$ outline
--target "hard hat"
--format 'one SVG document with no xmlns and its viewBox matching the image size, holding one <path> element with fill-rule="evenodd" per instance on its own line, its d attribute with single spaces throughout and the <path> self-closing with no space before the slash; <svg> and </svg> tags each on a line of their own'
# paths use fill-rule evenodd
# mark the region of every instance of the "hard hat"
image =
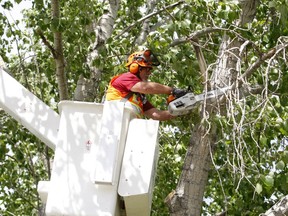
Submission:
<svg viewBox="0 0 288 216">
<path fill-rule="evenodd" d="M 129 56 L 127 61 L 126 66 L 129 67 L 129 71 L 132 73 L 137 73 L 139 69 L 139 66 L 143 67 L 147 67 L 152 68 L 152 66 L 157 66 L 160 64 L 158 60 L 153 54 L 151 51 L 152 50 L 147 50 L 143 51 L 135 52 Z"/>
</svg>

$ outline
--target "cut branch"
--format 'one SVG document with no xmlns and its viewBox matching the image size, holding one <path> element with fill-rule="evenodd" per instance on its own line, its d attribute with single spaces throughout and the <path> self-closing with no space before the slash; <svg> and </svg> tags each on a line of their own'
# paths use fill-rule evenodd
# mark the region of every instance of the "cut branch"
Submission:
<svg viewBox="0 0 288 216">
<path fill-rule="evenodd" d="M 203 83 L 206 83 L 207 80 L 205 79 L 207 78 L 206 74 L 207 66 L 203 53 L 199 44 L 199 42 L 197 38 L 193 38 L 195 39 L 191 39 L 196 55 L 196 56 L 199 64 L 201 76 L 201 79 Z"/>
</svg>

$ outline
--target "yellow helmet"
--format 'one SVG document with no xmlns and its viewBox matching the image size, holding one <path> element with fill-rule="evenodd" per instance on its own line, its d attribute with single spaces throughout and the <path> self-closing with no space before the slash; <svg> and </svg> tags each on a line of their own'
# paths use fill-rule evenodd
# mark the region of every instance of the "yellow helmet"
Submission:
<svg viewBox="0 0 288 216">
<path fill-rule="evenodd" d="M 132 73 L 137 73 L 139 69 L 139 66 L 143 67 L 147 67 L 152 68 L 152 66 L 157 66 L 160 64 L 157 58 L 152 54 L 151 50 L 147 50 L 143 51 L 135 52 L 129 56 L 127 61 L 126 66 L 129 67 L 129 71 Z"/>
</svg>

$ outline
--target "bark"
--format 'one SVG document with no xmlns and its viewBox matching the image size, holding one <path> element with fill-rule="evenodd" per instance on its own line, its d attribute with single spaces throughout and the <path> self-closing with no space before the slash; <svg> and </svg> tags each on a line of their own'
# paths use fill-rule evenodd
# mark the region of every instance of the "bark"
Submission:
<svg viewBox="0 0 288 216">
<path fill-rule="evenodd" d="M 273 206 L 267 211 L 259 216 L 288 216 L 288 195 L 287 195 L 284 197 Z"/>
<path fill-rule="evenodd" d="M 56 74 L 59 92 L 60 100 L 66 100 L 69 98 L 68 95 L 67 78 L 65 72 L 65 62 L 63 53 L 62 34 L 62 33 L 57 30 L 54 33 L 54 44 L 55 54 L 53 55 L 56 63 Z M 59 0 L 51 0 L 52 18 L 55 22 L 56 21 L 60 20 L 60 7 Z"/>
<path fill-rule="evenodd" d="M 77 82 L 77 87 L 75 91 L 74 98 L 74 100 L 81 101 L 93 102 L 95 98 L 96 91 L 97 85 L 97 80 L 93 79 L 88 79 L 83 77 L 85 76 L 81 75 L 80 76 Z"/>
<path fill-rule="evenodd" d="M 99 57 L 99 53 L 100 49 L 102 49 L 106 42 L 111 36 L 114 28 L 113 29 L 114 24 L 117 14 L 120 2 L 120 0 L 109 0 L 108 5 L 108 10 L 101 16 L 99 20 L 93 28 L 96 36 L 95 42 L 91 45 L 90 52 L 87 59 L 87 63 L 89 67 L 91 72 L 90 79 L 86 79 L 82 76 L 79 78 L 75 92 L 74 97 L 75 100 L 84 101 L 94 101 L 96 94 L 96 90 L 98 86 L 98 83 L 101 77 L 101 71 L 94 65 L 94 61 Z"/>
<path fill-rule="evenodd" d="M 214 146 L 217 140 L 216 137 L 216 126 L 211 123 L 209 130 L 205 127 L 203 121 L 198 125 L 197 125 L 191 135 L 191 141 L 187 151 L 181 176 L 175 192 L 171 194 L 167 197 L 166 202 L 168 204 L 170 213 L 171 216 L 197 216 L 201 215 L 202 206 L 204 193 L 208 178 L 208 172 L 212 164 L 211 161 L 211 156 L 213 153 Z M 236 80 L 236 73 L 235 73 L 239 59 L 238 57 L 239 53 L 237 47 L 240 47 L 239 41 L 235 40 L 230 41 L 230 38 L 224 35 L 222 44 L 219 51 L 219 60 L 216 68 L 211 78 L 211 82 L 212 86 L 226 86 L 232 83 Z M 204 106 L 202 112 L 202 119 L 208 118 L 204 113 L 209 113 L 209 115 L 213 115 L 213 108 L 209 106 Z"/>
<path fill-rule="evenodd" d="M 229 86 L 233 84 L 237 79 L 237 75 L 239 74 L 240 70 L 239 66 L 240 62 L 239 53 L 239 49 L 241 44 L 236 38 L 231 40 L 224 32 L 224 35 L 222 39 L 222 43 L 219 50 L 218 57 L 219 55 L 218 61 L 216 65 L 217 65 L 211 77 L 211 84 L 212 88 Z"/>
<path fill-rule="evenodd" d="M 239 0 L 239 3 L 242 9 L 242 11 L 240 19 L 240 26 L 244 26 L 245 24 L 250 22 L 253 21 L 254 17 L 255 17 L 257 8 L 260 2 L 259 0 Z"/>
<path fill-rule="evenodd" d="M 169 208 L 170 216 L 196 216 L 201 214 L 201 208 L 203 200 L 204 192 L 208 177 L 208 173 L 211 165 L 210 151 L 216 140 L 215 131 L 214 133 L 215 128 L 211 128 L 209 129 L 202 124 L 198 124 L 192 133 L 191 140 L 189 147 L 188 147 L 182 172 L 178 185 L 175 191 L 168 196 L 165 201 Z"/>
</svg>

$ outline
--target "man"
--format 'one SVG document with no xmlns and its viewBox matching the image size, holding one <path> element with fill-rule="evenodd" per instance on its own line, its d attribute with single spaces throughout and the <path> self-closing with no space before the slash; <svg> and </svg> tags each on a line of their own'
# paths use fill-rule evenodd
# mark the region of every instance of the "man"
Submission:
<svg viewBox="0 0 288 216">
<path fill-rule="evenodd" d="M 148 79 L 152 72 L 153 66 L 158 66 L 159 62 L 149 49 L 144 51 L 136 52 L 130 55 L 126 65 L 130 71 L 117 76 L 113 77 L 109 84 L 106 96 L 106 100 L 119 100 L 123 102 L 129 101 L 133 106 L 133 108 L 137 114 L 139 116 L 143 115 L 149 118 L 162 121 L 171 119 L 175 117 L 170 114 L 168 110 L 160 110 L 154 107 L 146 98 L 145 94 L 165 94 L 169 95 L 171 94 L 176 97 L 180 97 L 187 93 L 186 90 L 178 89 L 174 88 L 154 82 L 149 82 Z"/>
</svg>

